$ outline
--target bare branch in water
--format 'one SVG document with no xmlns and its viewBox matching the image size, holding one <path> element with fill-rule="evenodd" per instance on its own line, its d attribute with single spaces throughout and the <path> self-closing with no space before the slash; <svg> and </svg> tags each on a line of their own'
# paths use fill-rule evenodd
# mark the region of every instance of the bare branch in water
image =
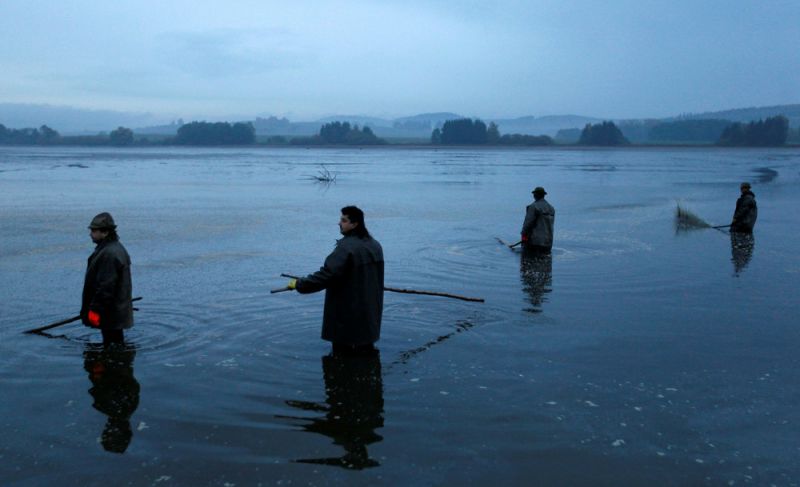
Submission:
<svg viewBox="0 0 800 487">
<path fill-rule="evenodd" d="M 332 172 L 326 168 L 324 164 L 322 164 L 316 175 L 307 176 L 306 179 L 312 180 L 321 183 L 328 185 L 335 183 L 336 181 L 337 174 Z"/>
</svg>

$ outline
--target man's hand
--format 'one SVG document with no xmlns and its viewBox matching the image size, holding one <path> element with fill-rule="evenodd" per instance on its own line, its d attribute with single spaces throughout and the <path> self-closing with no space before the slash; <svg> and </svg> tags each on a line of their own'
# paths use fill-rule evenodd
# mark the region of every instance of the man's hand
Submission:
<svg viewBox="0 0 800 487">
<path fill-rule="evenodd" d="M 87 319 L 91 326 L 95 327 L 99 327 L 100 325 L 101 318 L 99 314 L 97 312 L 90 310 L 88 313 Z"/>
<path fill-rule="evenodd" d="M 527 243 L 528 239 L 529 239 L 528 235 L 524 234 L 521 234 L 521 242 L 523 243 Z"/>
<path fill-rule="evenodd" d="M 297 280 L 295 279 L 291 279 L 287 285 L 287 288 L 291 290 L 296 290 L 296 286 Z"/>
</svg>

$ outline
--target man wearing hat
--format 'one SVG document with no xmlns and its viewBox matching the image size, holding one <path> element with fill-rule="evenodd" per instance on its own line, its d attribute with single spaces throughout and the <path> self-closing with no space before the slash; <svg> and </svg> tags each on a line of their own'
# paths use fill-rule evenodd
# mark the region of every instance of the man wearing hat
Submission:
<svg viewBox="0 0 800 487">
<path fill-rule="evenodd" d="M 731 232 L 748 233 L 752 233 L 757 217 L 757 206 L 754 193 L 751 190 L 751 186 L 749 182 L 744 182 L 740 184 L 741 195 L 737 200 L 734 214 L 732 220 L 730 230 Z"/>
<path fill-rule="evenodd" d="M 126 250 L 119 241 L 114 221 L 110 213 L 104 212 L 95 216 L 89 225 L 90 235 L 96 247 L 88 261 L 82 297 L 81 317 L 84 325 L 101 330 L 104 344 L 124 342 L 123 330 L 133 327 L 132 289 L 130 267 L 132 262 Z"/>
<path fill-rule="evenodd" d="M 540 253 L 550 253 L 553 241 L 553 230 L 555 214 L 555 209 L 543 198 L 547 194 L 543 187 L 536 187 L 532 192 L 534 198 L 534 202 L 527 206 L 525 219 L 521 231 L 521 238 L 524 250 Z"/>
</svg>

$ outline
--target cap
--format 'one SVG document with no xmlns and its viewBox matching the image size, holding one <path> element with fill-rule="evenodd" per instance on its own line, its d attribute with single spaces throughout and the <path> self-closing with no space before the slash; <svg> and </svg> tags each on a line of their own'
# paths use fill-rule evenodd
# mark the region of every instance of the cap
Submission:
<svg viewBox="0 0 800 487">
<path fill-rule="evenodd" d="M 742 182 L 740 186 L 740 188 L 745 188 L 749 189 L 751 188 L 751 184 L 748 182 Z"/>
<path fill-rule="evenodd" d="M 95 216 L 92 220 L 88 228 L 90 229 L 107 230 L 113 230 L 117 227 L 110 213 L 104 212 Z"/>
<path fill-rule="evenodd" d="M 532 193 L 537 194 L 542 194 L 546 195 L 547 193 L 543 187 L 536 187 L 532 192 Z"/>
</svg>

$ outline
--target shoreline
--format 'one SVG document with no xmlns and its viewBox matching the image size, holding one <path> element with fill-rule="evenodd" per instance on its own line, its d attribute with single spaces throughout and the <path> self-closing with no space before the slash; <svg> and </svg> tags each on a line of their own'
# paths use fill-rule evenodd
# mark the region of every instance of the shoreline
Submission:
<svg viewBox="0 0 800 487">
<path fill-rule="evenodd" d="M 168 144 L 132 144 L 121 146 L 110 145 L 74 144 L 0 144 L 0 148 L 79 148 L 83 149 L 92 148 L 117 149 L 167 148 L 210 149 L 299 149 L 303 150 L 320 149 L 324 150 L 337 149 L 369 150 L 382 149 L 403 150 L 407 149 L 418 150 L 458 150 L 463 149 L 479 151 L 500 150 L 572 150 L 576 151 L 599 150 L 675 149 L 713 149 L 728 150 L 732 149 L 741 150 L 756 149 L 760 150 L 769 149 L 800 149 L 800 143 L 787 144 L 780 146 L 721 146 L 713 144 L 634 144 L 607 146 L 567 144 L 539 145 L 528 146 L 524 145 L 444 145 L 422 144 L 381 144 L 367 145 L 317 144 L 307 145 L 273 144 L 221 145 L 190 145 Z"/>
</svg>

